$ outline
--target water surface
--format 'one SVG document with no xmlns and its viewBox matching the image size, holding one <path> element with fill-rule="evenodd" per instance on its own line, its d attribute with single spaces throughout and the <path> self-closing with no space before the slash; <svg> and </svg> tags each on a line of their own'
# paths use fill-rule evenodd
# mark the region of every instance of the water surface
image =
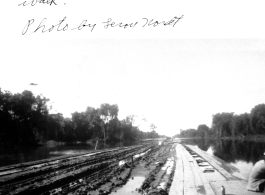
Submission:
<svg viewBox="0 0 265 195">
<path fill-rule="evenodd" d="M 146 178 L 141 176 L 137 176 L 133 178 L 130 178 L 127 183 L 115 192 L 113 192 L 109 195 L 137 195 L 141 193 L 138 193 L 137 189 L 139 189 L 144 181 L 145 179 Z"/>
<path fill-rule="evenodd" d="M 95 151 L 95 143 L 90 143 L 92 144 L 82 144 L 60 145 L 46 145 L 38 147 L 4 147 L 0 148 L 0 167 L 9 165 L 22 163 L 39 160 L 52 158 L 62 156 L 68 156 L 81 154 L 86 153 L 93 151 Z M 119 142 L 104 144 L 104 142 L 99 142 L 97 148 L 97 150 L 107 149 L 120 147 L 136 145 L 140 144 L 142 143 L 136 142 Z"/>
<path fill-rule="evenodd" d="M 263 158 L 263 154 L 265 151 L 265 143 L 263 142 L 248 141 L 230 140 L 220 140 L 198 139 L 186 139 L 181 141 L 183 143 L 192 145 L 196 145 L 201 149 L 212 155 L 216 156 L 221 159 L 225 161 L 229 164 L 239 169 L 240 173 L 246 181 L 254 164 L 258 161 Z"/>
</svg>

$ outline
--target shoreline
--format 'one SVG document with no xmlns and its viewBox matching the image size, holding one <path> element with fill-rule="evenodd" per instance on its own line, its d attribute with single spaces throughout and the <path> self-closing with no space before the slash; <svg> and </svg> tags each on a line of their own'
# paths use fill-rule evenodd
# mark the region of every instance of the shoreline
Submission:
<svg viewBox="0 0 265 195">
<path fill-rule="evenodd" d="M 44 194 L 68 194 L 75 195 L 79 194 L 102 195 L 124 195 L 142 195 L 144 194 L 151 195 L 204 194 L 219 195 L 222 184 L 225 187 L 227 194 L 244 195 L 255 195 L 259 193 L 247 191 L 246 186 L 247 181 L 240 177 L 237 168 L 216 157 L 210 155 L 198 148 L 191 145 L 185 145 L 174 142 L 169 142 L 160 145 L 152 143 L 137 146 L 101 151 L 64 158 L 60 158 L 26 164 L 18 164 L 14 166 L 4 167 L 0 169 L 0 179 L 1 183 L 0 192 L 4 193 L 8 192 L 14 194 L 19 193 Z"/>
<path fill-rule="evenodd" d="M 177 139 L 203 139 L 208 140 L 206 139 L 213 140 L 230 140 L 247 141 L 264 142 L 265 144 L 265 135 L 247 135 L 249 136 L 244 136 L 228 137 L 204 137 L 206 138 L 202 137 L 177 137 Z"/>
</svg>

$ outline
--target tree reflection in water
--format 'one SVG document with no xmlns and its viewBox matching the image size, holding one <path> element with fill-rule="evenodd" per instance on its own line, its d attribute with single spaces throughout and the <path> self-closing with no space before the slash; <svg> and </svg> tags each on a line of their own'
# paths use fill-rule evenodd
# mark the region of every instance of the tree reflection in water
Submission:
<svg viewBox="0 0 265 195">
<path fill-rule="evenodd" d="M 246 180 L 253 165 L 262 158 L 263 158 L 263 154 L 265 151 L 265 143 L 263 142 L 245 141 L 236 140 L 206 139 L 185 139 L 187 140 L 182 140 L 182 143 L 192 145 L 196 145 L 201 149 L 205 151 L 213 151 L 213 155 L 214 155 L 232 165 L 238 168 Z"/>
</svg>

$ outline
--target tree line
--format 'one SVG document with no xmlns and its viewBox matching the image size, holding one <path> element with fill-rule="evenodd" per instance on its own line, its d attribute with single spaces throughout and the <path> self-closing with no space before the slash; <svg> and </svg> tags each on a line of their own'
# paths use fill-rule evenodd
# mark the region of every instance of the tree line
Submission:
<svg viewBox="0 0 265 195">
<path fill-rule="evenodd" d="M 149 132 L 143 132 L 136 126 L 134 126 L 135 119 L 135 115 L 131 115 L 122 120 L 117 119 L 119 110 L 118 105 L 114 104 L 113 105 L 105 103 L 101 104 L 99 108 L 87 107 L 84 112 L 73 112 L 71 118 L 64 118 L 61 113 L 51 114 L 50 115 L 48 105 L 49 99 L 41 95 L 34 96 L 31 91 L 26 90 L 21 93 L 12 94 L 11 92 L 7 91 L 3 92 L 0 87 L 0 143 L 4 144 L 27 145 L 32 145 L 46 142 L 47 140 L 51 140 L 67 142 L 75 142 L 77 141 L 84 142 L 88 140 L 96 140 L 100 139 L 110 141 L 116 141 L 120 140 L 124 141 L 128 141 L 151 138 L 158 138 L 159 136 L 155 129 L 156 128 L 154 124 L 150 125 L 151 131 Z"/>
<path fill-rule="evenodd" d="M 207 125 L 199 125 L 197 129 L 190 129 L 182 130 L 178 136 L 183 137 L 220 137 L 218 138 L 227 137 L 235 138 L 242 137 L 240 138 L 255 136 L 259 137 L 265 135 L 265 104 L 260 104 L 251 109 L 251 113 L 246 113 L 237 115 L 232 112 L 230 113 L 226 112 L 214 114 L 212 117 L 212 125 L 210 129 Z"/>
</svg>

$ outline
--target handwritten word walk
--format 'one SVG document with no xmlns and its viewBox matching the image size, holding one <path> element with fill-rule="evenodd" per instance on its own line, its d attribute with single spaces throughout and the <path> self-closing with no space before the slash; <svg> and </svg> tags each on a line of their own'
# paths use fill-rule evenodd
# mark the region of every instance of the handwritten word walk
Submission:
<svg viewBox="0 0 265 195">
<path fill-rule="evenodd" d="M 65 16 L 64 18 L 53 24 L 47 24 L 45 23 L 49 20 L 46 18 L 44 18 L 40 21 L 35 21 L 35 19 L 32 19 L 28 20 L 22 31 L 22 35 L 36 33 L 40 32 L 41 33 L 47 33 L 56 31 L 60 32 L 64 32 L 70 30 L 80 30 L 89 29 L 91 33 L 92 32 L 95 31 L 96 26 L 100 26 L 97 28 L 109 29 L 114 28 L 127 29 L 131 29 L 135 28 L 140 27 L 142 28 L 164 26 L 162 27 L 170 26 L 175 27 L 175 25 L 184 17 L 183 14 L 180 18 L 176 16 L 168 20 L 157 20 L 145 18 L 143 18 L 140 20 L 133 22 L 129 23 L 123 22 L 116 22 L 109 18 L 105 21 L 99 24 L 95 23 L 88 22 L 88 20 L 84 20 L 78 23 L 74 24 L 70 24 L 66 21 L 67 17 Z"/>
<path fill-rule="evenodd" d="M 42 4 L 47 4 L 51 6 L 52 5 L 57 5 L 55 2 L 55 0 L 33 0 L 28 2 L 26 1 L 25 1 L 19 4 L 18 6 L 28 6 L 26 5 L 35 6 L 37 3 Z"/>
</svg>

